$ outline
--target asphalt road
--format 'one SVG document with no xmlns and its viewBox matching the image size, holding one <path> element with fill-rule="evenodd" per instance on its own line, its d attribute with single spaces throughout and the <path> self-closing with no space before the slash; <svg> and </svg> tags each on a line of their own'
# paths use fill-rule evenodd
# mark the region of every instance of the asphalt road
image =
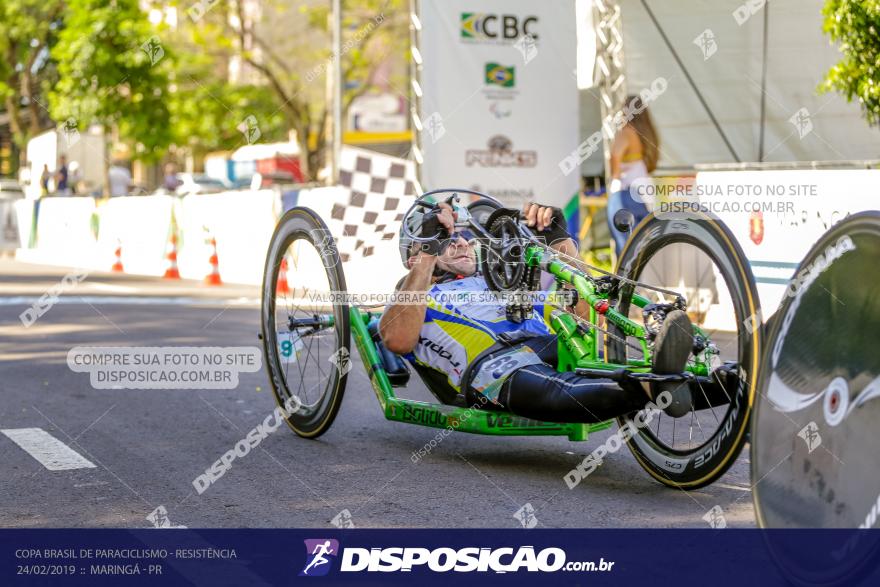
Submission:
<svg viewBox="0 0 880 587">
<path fill-rule="evenodd" d="M 560 438 L 498 438 L 453 433 L 416 464 L 409 457 L 437 434 L 437 430 L 385 421 L 356 355 L 342 408 L 331 430 L 318 440 L 299 439 L 286 427 L 278 428 L 201 494 L 197 494 L 192 482 L 276 408 L 264 370 L 242 374 L 238 387 L 230 390 L 129 390 L 92 388 L 88 374 L 73 372 L 67 365 L 67 352 L 75 346 L 258 346 L 258 289 L 239 286 L 206 287 L 196 283 L 93 273 L 69 290 L 28 329 L 18 317 L 70 270 L 4 261 L 0 270 L 0 430 L 41 429 L 94 467 L 52 470 L 6 435 L 0 433 L 0 527 L 152 527 L 147 517 L 162 505 L 170 523 L 194 527 L 327 527 L 345 520 L 357 527 L 519 527 L 515 513 L 529 503 L 540 527 L 710 527 L 703 516 L 719 505 L 729 528 L 755 526 L 746 451 L 721 481 L 700 491 L 686 492 L 661 487 L 641 469 L 627 449 L 606 457 L 604 464 L 572 491 L 562 477 L 612 432 L 595 433 L 586 444 Z M 399 395 L 428 400 L 432 399 L 419 383 Z"/>
</svg>

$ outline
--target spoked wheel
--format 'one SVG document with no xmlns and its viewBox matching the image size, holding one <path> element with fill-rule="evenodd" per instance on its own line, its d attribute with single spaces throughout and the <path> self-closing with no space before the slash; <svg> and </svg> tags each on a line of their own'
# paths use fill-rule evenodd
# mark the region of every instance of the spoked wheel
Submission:
<svg viewBox="0 0 880 587">
<path fill-rule="evenodd" d="M 637 431 L 628 444 L 636 459 L 655 479 L 668 486 L 685 489 L 696 489 L 719 479 L 735 460 L 745 443 L 759 358 L 760 317 L 759 302 L 753 276 L 742 251 L 727 228 L 716 219 L 705 217 L 693 220 L 662 219 L 649 215 L 635 229 L 622 254 L 617 273 L 622 277 L 682 294 L 688 301 L 687 312 L 695 330 L 695 346 L 689 359 L 691 367 L 699 361 L 716 385 L 691 385 L 692 407 L 685 415 L 675 418 L 661 411 L 633 413 L 618 419 L 621 426 L 629 422 Z M 657 304 L 674 303 L 674 296 L 625 282 L 620 285 L 618 310 L 651 330 L 657 328 L 656 315 L 643 316 L 642 309 L 631 303 L 635 294 Z M 609 362 L 622 363 L 642 357 L 633 348 L 634 338 L 623 344 L 621 331 L 610 328 L 618 337 L 607 337 Z"/>
<path fill-rule="evenodd" d="M 272 388 L 279 406 L 300 406 L 285 419 L 291 428 L 302 437 L 314 438 L 324 433 L 332 424 L 341 403 L 350 366 L 350 336 L 349 307 L 340 296 L 346 292 L 346 286 L 339 256 L 327 227 L 315 213 L 305 208 L 295 208 L 284 214 L 273 235 L 269 248 L 264 271 L 261 322 L 264 357 Z"/>
</svg>

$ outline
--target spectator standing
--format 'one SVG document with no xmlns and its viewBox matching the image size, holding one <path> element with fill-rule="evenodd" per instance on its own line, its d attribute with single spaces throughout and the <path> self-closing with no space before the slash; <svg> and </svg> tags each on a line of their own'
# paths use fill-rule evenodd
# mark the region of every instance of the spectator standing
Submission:
<svg viewBox="0 0 880 587">
<path fill-rule="evenodd" d="M 49 182 L 52 176 L 47 164 L 44 164 L 43 170 L 40 177 L 41 196 L 46 196 L 49 192 Z"/>
<path fill-rule="evenodd" d="M 108 172 L 110 188 L 110 197 L 116 197 L 128 195 L 132 181 L 132 177 L 130 171 L 118 161 L 114 161 L 113 165 L 109 168 Z"/>
<path fill-rule="evenodd" d="M 59 167 L 55 175 L 55 184 L 56 192 L 60 195 L 68 195 L 68 178 L 69 172 L 65 155 L 61 155 Z"/>
<path fill-rule="evenodd" d="M 177 188 L 183 183 L 177 176 L 176 171 L 176 167 L 174 163 L 167 163 L 164 167 L 164 171 L 163 188 L 170 193 L 174 193 Z"/>
<path fill-rule="evenodd" d="M 637 201 L 631 194 L 630 187 L 636 180 L 647 178 L 655 170 L 659 155 L 659 138 L 646 106 L 638 96 L 628 96 L 626 102 L 636 114 L 632 118 L 617 134 L 612 144 L 610 161 L 611 181 L 609 188 L 607 216 L 610 231 L 615 242 L 616 255 L 620 255 L 627 237 L 613 226 L 613 219 L 616 212 L 621 209 L 626 209 L 633 213 L 636 223 L 640 222 L 649 212 L 646 205 L 641 201 Z"/>
</svg>

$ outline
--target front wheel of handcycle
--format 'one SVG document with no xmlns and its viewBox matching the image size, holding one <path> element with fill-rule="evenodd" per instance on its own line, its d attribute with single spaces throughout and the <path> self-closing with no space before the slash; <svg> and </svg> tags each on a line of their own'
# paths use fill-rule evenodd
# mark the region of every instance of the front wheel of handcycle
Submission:
<svg viewBox="0 0 880 587">
<path fill-rule="evenodd" d="M 277 225 L 268 249 L 262 285 L 261 326 L 264 360 L 276 401 L 284 411 L 286 421 L 297 435 L 307 438 L 316 438 L 328 430 L 335 418 L 343 398 L 350 361 L 350 335 L 349 308 L 344 297 L 346 286 L 339 255 L 332 236 L 319 216 L 307 208 L 297 207 L 286 212 Z"/>
<path fill-rule="evenodd" d="M 668 304 L 675 301 L 669 294 L 642 287 L 631 282 L 639 282 L 683 294 L 687 300 L 687 312 L 694 328 L 695 346 L 687 362 L 692 373 L 701 368 L 715 385 L 691 384 L 692 408 L 684 416 L 674 417 L 662 411 L 644 410 L 618 418 L 619 424 L 634 432 L 627 444 L 638 462 L 653 478 L 667 486 L 683 489 L 696 489 L 712 483 L 724 474 L 740 453 L 746 440 L 760 356 L 761 316 L 755 281 L 744 253 L 728 228 L 716 218 L 704 215 L 681 218 L 659 218 L 651 214 L 636 227 L 621 254 L 616 274 L 625 279 L 620 285 L 617 309 L 635 321 L 643 321 L 642 309 L 632 302 L 637 294 L 652 304 Z M 623 332 L 616 331 L 618 338 L 607 340 L 609 361 L 620 364 L 627 363 L 628 353 L 635 345 L 625 343 Z"/>
</svg>

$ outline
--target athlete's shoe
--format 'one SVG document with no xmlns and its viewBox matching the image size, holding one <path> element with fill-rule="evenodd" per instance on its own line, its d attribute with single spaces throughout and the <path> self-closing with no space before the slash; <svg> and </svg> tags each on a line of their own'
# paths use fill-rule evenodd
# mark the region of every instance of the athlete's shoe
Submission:
<svg viewBox="0 0 880 587">
<path fill-rule="evenodd" d="M 680 310 L 673 310 L 665 318 L 655 341 L 652 365 L 652 372 L 659 374 L 676 374 L 684 371 L 687 361 L 693 349 L 693 331 L 691 323 L 686 313 Z M 671 417 L 681 417 L 690 412 L 693 406 L 693 401 L 690 388 L 687 382 L 661 383 L 654 385 L 654 394 L 655 398 L 662 392 L 669 392 L 672 397 L 672 401 L 663 411 Z"/>
</svg>

